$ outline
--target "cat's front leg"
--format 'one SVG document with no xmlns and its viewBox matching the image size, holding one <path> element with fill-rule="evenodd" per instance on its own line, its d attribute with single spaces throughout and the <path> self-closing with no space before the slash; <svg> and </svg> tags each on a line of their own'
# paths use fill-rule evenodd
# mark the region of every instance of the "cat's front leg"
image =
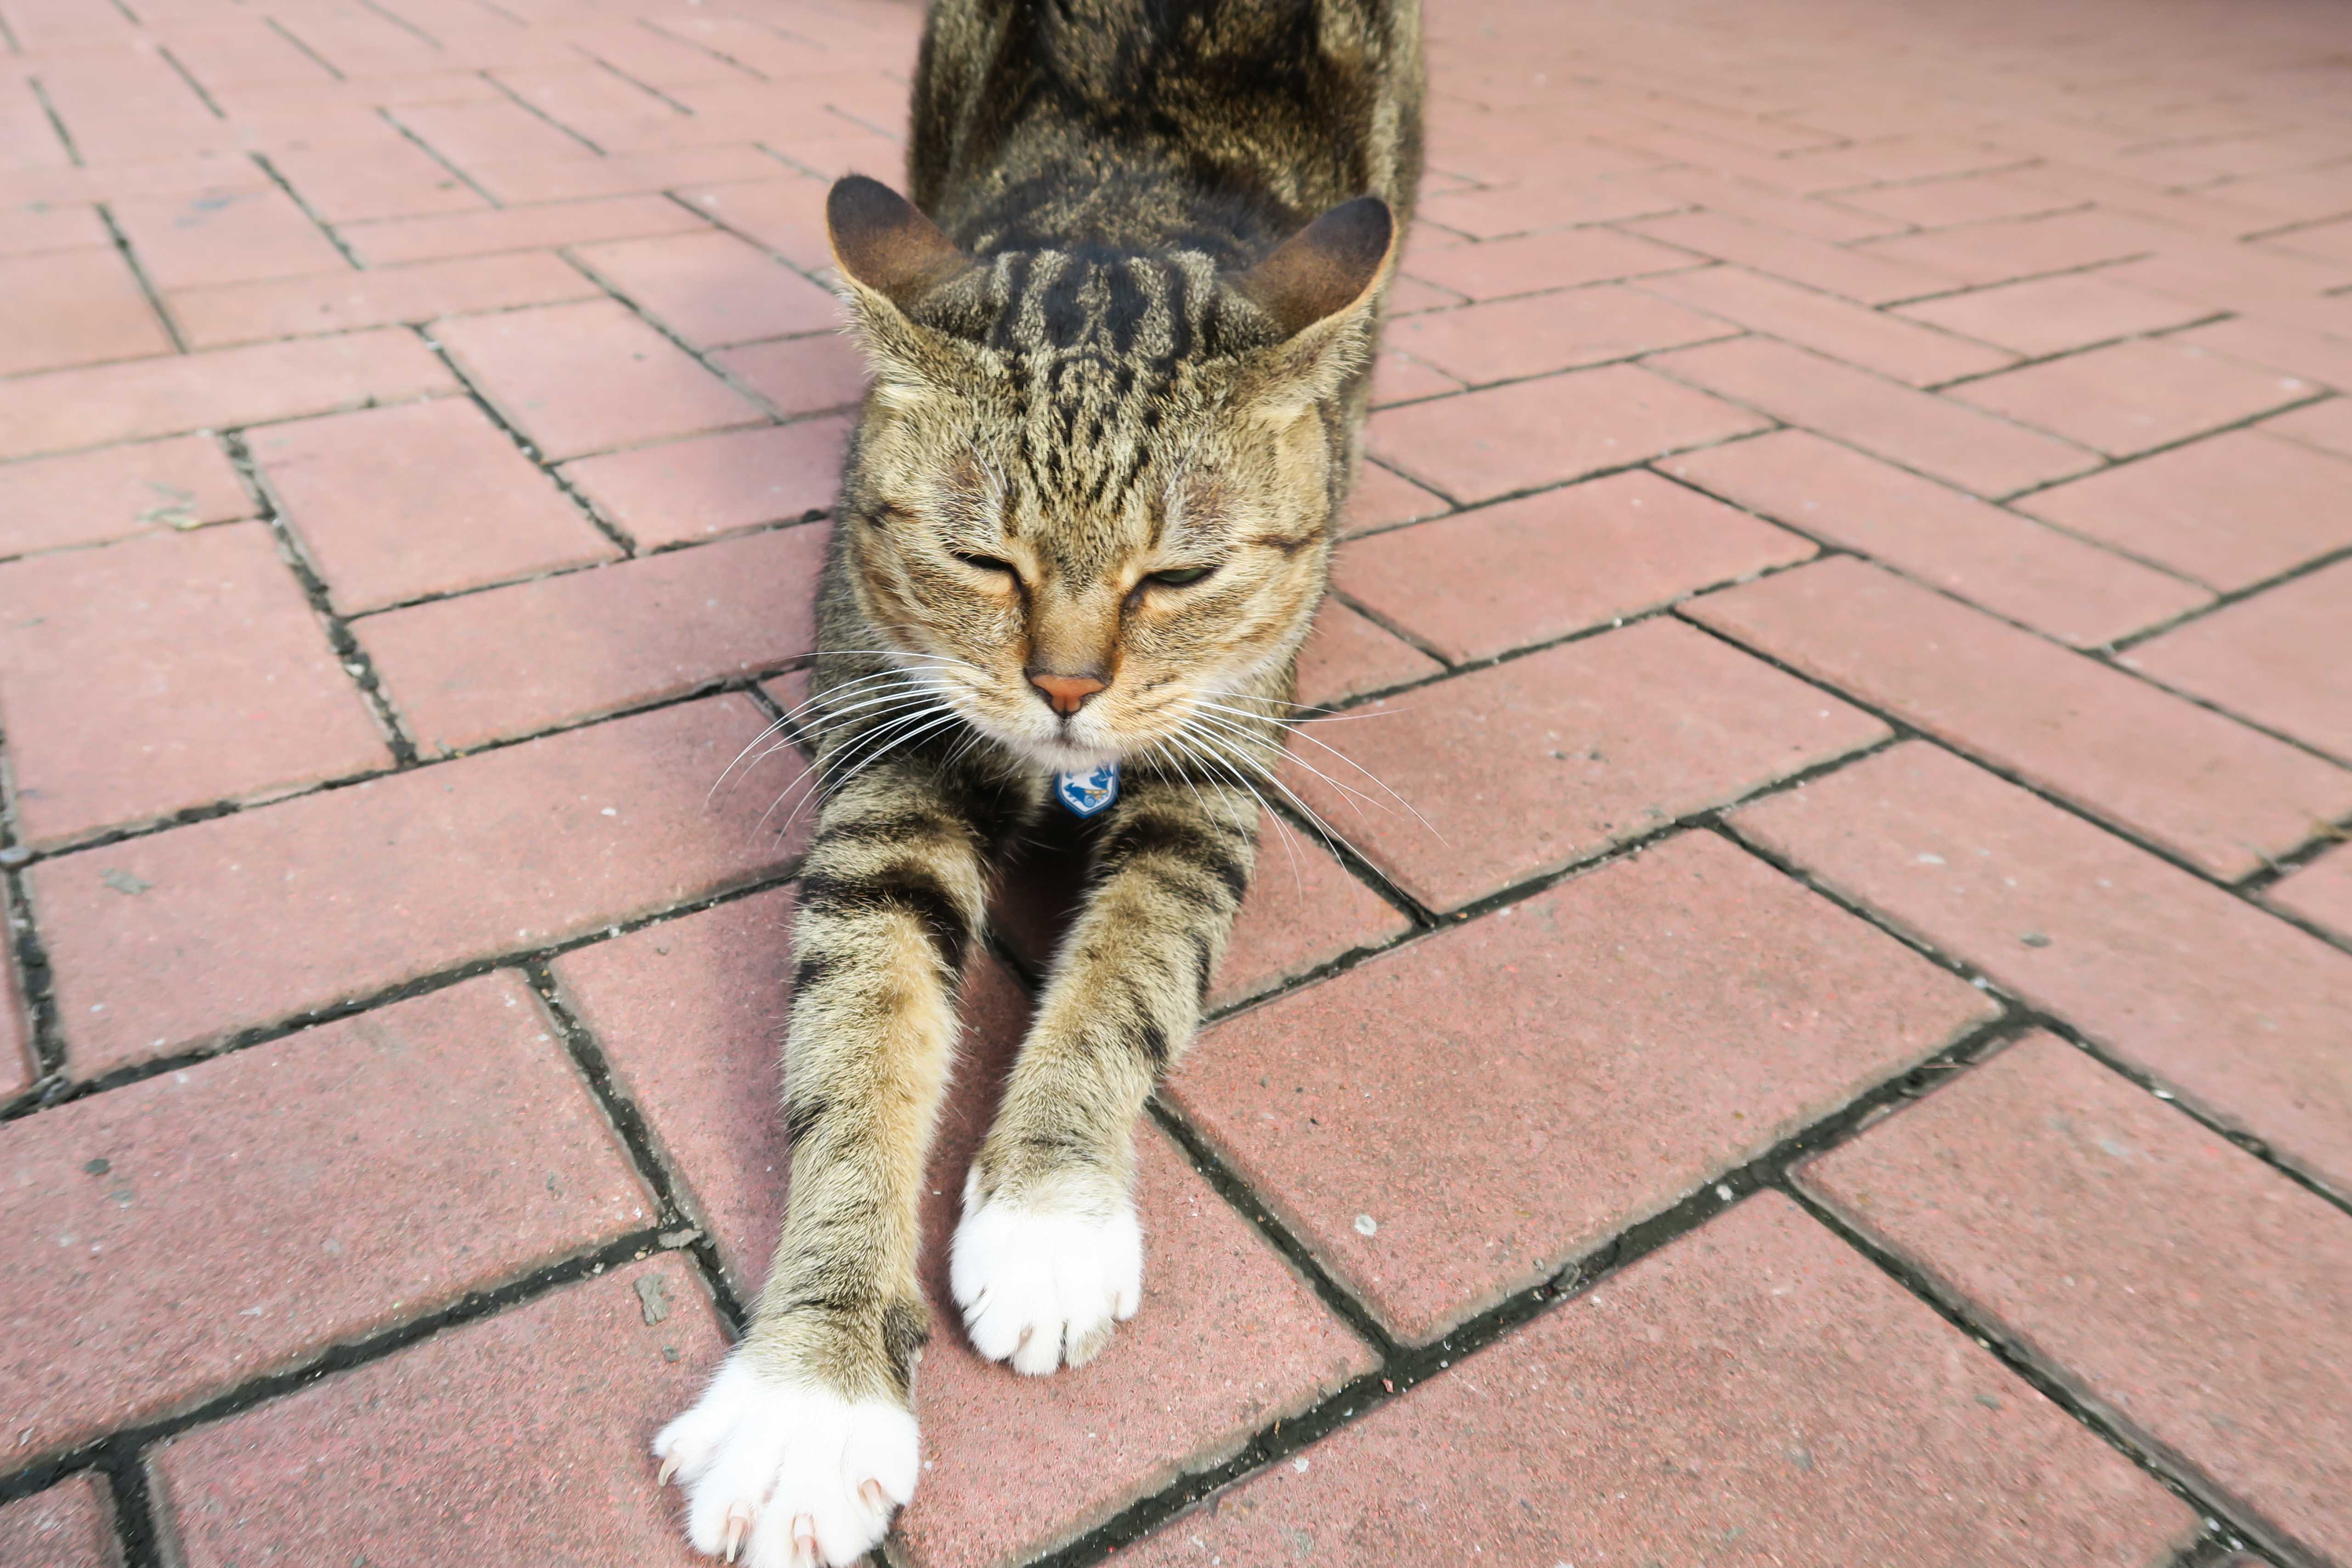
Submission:
<svg viewBox="0 0 2352 1568">
<path fill-rule="evenodd" d="M 1089 1362 L 1140 1302 L 1142 1240 L 1132 1199 L 1134 1124 L 1160 1076 L 1189 1042 L 1254 862 L 1257 801 L 1240 789 L 1213 783 L 1146 778 L 1131 780 L 1097 841 L 1087 898 L 1063 947 L 993 1124 L 967 1177 L 950 1279 L 974 1348 L 1026 1374 Z"/>
<path fill-rule="evenodd" d="M 751 1327 L 701 1400 L 656 1437 L 665 1481 L 675 1474 L 688 1491 L 688 1534 L 699 1551 L 770 1568 L 851 1563 L 880 1540 L 896 1508 L 910 1500 L 919 1467 L 910 1382 L 929 1322 L 915 1272 L 922 1170 L 956 1033 L 955 992 L 965 952 L 983 916 L 985 834 L 921 768 L 882 764 L 827 802 L 804 868 L 795 921 L 796 971 L 785 1074 L 791 1169 L 783 1231 Z"/>
</svg>

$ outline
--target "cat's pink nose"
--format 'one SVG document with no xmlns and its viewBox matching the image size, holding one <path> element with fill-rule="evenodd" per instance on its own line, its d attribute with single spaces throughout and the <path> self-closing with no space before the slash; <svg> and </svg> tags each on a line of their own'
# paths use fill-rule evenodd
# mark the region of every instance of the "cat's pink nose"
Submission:
<svg viewBox="0 0 2352 1568">
<path fill-rule="evenodd" d="M 1108 683 L 1091 674 L 1065 674 L 1031 671 L 1027 677 L 1033 685 L 1044 694 L 1056 713 L 1066 716 L 1075 715 L 1091 696 L 1105 688 Z"/>
</svg>

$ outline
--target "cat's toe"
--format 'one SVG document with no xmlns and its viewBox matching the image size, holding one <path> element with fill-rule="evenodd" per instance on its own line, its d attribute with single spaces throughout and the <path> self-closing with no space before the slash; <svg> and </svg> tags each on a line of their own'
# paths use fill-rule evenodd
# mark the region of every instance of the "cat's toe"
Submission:
<svg viewBox="0 0 2352 1568">
<path fill-rule="evenodd" d="M 880 1541 L 897 1507 L 910 1500 L 919 1467 L 918 1431 L 911 1413 L 887 1399 L 846 1400 L 826 1390 L 758 1371 L 740 1354 L 730 1360 L 695 1406 L 666 1427 L 653 1443 L 665 1480 L 676 1475 L 688 1494 L 688 1533 L 697 1551 L 762 1568 L 846 1568 Z"/>
<path fill-rule="evenodd" d="M 973 1346 L 991 1360 L 1009 1361 L 1016 1371 L 1037 1375 L 1087 1364 L 1106 1345 L 1116 1322 L 1133 1316 L 1140 1301 L 1141 1234 L 1132 1206 L 1123 1198 L 1093 1209 L 979 1197 L 976 1173 L 966 1184 L 964 1214 L 951 1246 L 950 1282 Z"/>
</svg>

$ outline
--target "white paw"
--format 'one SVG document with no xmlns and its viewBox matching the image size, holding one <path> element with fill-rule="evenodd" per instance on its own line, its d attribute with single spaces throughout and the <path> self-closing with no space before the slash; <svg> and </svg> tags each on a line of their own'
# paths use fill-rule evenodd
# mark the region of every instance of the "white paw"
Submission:
<svg viewBox="0 0 2352 1568">
<path fill-rule="evenodd" d="M 950 1283 L 973 1346 L 990 1360 L 1009 1361 L 1019 1373 L 1041 1375 L 1090 1362 L 1108 1341 L 1115 1322 L 1132 1318 L 1139 1305 L 1142 1246 L 1139 1226 L 1131 1205 L 1121 1197 L 1110 1213 L 1098 1215 L 997 1199 L 979 1202 L 976 1171 L 967 1177 L 963 1215 L 951 1245 Z"/>
<path fill-rule="evenodd" d="M 909 1411 L 882 1399 L 850 1402 L 823 1389 L 790 1382 L 755 1369 L 740 1354 L 730 1357 L 698 1404 L 660 1431 L 653 1444 L 665 1484 L 675 1473 L 688 1492 L 688 1534 L 698 1551 L 763 1568 L 845 1568 L 880 1542 L 896 1507 L 911 1499 L 919 1466 L 917 1425 Z"/>
</svg>

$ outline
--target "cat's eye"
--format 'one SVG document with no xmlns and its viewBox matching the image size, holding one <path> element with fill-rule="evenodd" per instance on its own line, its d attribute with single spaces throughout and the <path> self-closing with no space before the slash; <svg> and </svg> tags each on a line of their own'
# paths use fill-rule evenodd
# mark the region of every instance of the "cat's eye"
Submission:
<svg viewBox="0 0 2352 1568">
<path fill-rule="evenodd" d="M 1018 578 L 1017 569 L 1009 562 L 998 558 L 959 551 L 951 552 L 960 561 L 978 570 L 1000 573 L 1011 578 Z"/>
<path fill-rule="evenodd" d="M 1181 587 L 1195 583 L 1204 579 L 1216 570 L 1214 566 L 1202 566 L 1194 568 L 1174 569 L 1149 574 L 1144 580 L 1154 585 L 1169 587 Z"/>
</svg>

